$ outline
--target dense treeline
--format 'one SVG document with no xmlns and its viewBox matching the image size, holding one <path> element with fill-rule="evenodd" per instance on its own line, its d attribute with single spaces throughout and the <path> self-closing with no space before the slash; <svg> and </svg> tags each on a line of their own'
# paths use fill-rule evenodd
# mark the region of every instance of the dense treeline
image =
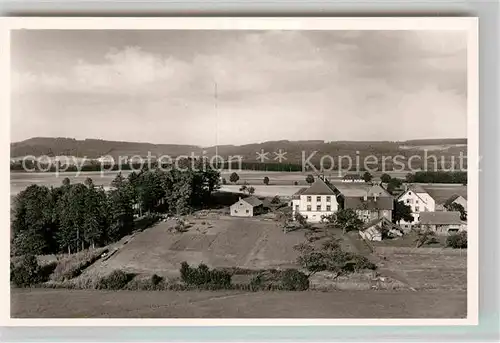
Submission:
<svg viewBox="0 0 500 343">
<path fill-rule="evenodd" d="M 431 171 L 423 172 L 424 171 L 411 174 L 411 173 L 406 176 L 406 181 L 410 183 L 457 183 L 465 185 L 467 184 L 467 172 L 457 171 L 456 172 L 450 171 L 447 172 L 443 171 Z"/>
<path fill-rule="evenodd" d="M 101 171 L 101 170 L 108 171 L 116 171 L 120 170 L 124 171 L 137 170 L 141 170 L 142 164 L 138 163 L 134 163 L 118 165 L 118 164 L 115 165 L 103 164 L 93 161 L 89 163 L 82 165 L 78 167 L 76 165 L 52 164 L 37 163 L 32 160 L 26 160 L 23 167 L 22 162 L 16 162 L 10 164 L 10 170 L 13 171 L 44 172 L 55 172 L 59 171 L 76 172 L 79 170 L 82 172 Z M 165 164 L 164 168 L 166 169 L 169 167 Z M 156 165 L 152 163 L 152 166 L 156 166 Z"/>
<path fill-rule="evenodd" d="M 75 165 L 62 165 L 37 163 L 30 160 L 26 160 L 24 165 L 20 162 L 10 163 L 10 171 L 55 172 L 59 171 L 77 172 L 79 168 L 81 172 L 102 171 L 100 170 L 111 171 L 121 171 L 140 170 L 143 164 L 137 163 L 108 165 L 95 162 L 86 164 L 79 167 Z M 241 170 L 274 171 L 298 172 L 302 171 L 302 167 L 300 164 L 288 163 L 271 163 L 249 162 L 241 162 Z M 223 169 L 240 169 L 237 161 L 230 163 L 224 163 Z M 167 170 L 171 168 L 171 166 L 167 164 L 163 164 L 160 168 Z M 158 166 L 156 162 L 151 162 L 151 166 L 154 167 Z M 217 167 L 214 161 L 214 167 Z M 320 168 L 318 164 L 317 168 Z"/>
<path fill-rule="evenodd" d="M 75 165 L 61 165 L 37 163 L 27 159 L 24 165 L 20 162 L 10 163 L 10 171 L 45 172 L 76 172 L 80 169 L 80 172 L 111 171 L 136 171 L 141 169 L 143 165 L 138 163 L 108 165 L 95 162 L 82 165 L 78 167 Z M 214 167 L 224 170 L 248 170 L 261 171 L 284 172 L 303 172 L 303 167 L 300 163 L 253 162 L 241 162 L 241 166 L 236 160 L 231 163 L 225 162 L 223 166 L 215 165 L 214 161 Z M 322 164 L 312 160 L 303 166 L 306 170 L 317 170 L 336 171 L 340 169 L 346 172 L 354 172 L 365 171 L 362 165 L 357 171 L 355 165 L 347 160 L 342 160 L 340 166 L 334 163 L 333 168 L 328 160 Z M 376 170 L 383 171 L 401 171 L 401 166 L 395 166 L 388 160 L 385 164 L 370 165 L 370 171 Z M 425 167 L 423 162 L 413 163 L 403 170 L 417 169 Z M 448 173 L 446 172 L 437 170 L 432 166 L 433 171 L 423 172 L 421 173 Z M 164 164 L 160 167 L 165 170 L 172 169 L 171 165 Z M 151 167 L 158 167 L 157 163 L 152 162 Z M 447 163 L 444 167 L 451 168 L 451 164 Z M 465 163 L 464 168 L 468 167 Z M 310 165 L 314 166 L 313 169 Z"/>
<path fill-rule="evenodd" d="M 208 204 L 211 192 L 218 188 L 220 176 L 218 172 L 209 168 L 185 171 L 173 170 L 167 171 L 142 169 L 139 173 L 133 172 L 126 178 L 119 173 L 112 183 L 112 190 L 105 192 L 103 188 L 95 186 L 90 178 L 83 184 L 71 184 L 68 178 L 64 179 L 62 186 L 49 188 L 45 186 L 31 185 L 17 195 L 14 201 L 12 217 L 12 230 L 13 234 L 12 249 L 14 254 L 48 254 L 64 252 L 72 253 L 90 247 L 103 246 L 119 239 L 134 230 L 134 215 L 142 216 L 146 214 L 167 213 L 182 215 Z"/>
</svg>

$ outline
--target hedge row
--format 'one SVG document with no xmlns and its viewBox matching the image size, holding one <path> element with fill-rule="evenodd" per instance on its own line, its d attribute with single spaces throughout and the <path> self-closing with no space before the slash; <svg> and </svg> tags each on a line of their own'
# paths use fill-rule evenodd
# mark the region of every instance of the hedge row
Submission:
<svg viewBox="0 0 500 343">
<path fill-rule="evenodd" d="M 42 267 L 38 263 L 36 257 L 32 255 L 24 256 L 20 264 L 16 266 L 12 265 L 11 274 L 11 281 L 18 287 L 27 287 L 36 286 L 54 288 L 89 289 L 116 290 L 126 289 L 131 290 L 173 290 L 177 291 L 190 290 L 245 290 L 249 291 L 270 290 L 303 291 L 309 289 L 309 279 L 305 274 L 295 269 L 279 270 L 265 270 L 253 271 L 253 276 L 248 284 L 231 284 L 231 276 L 236 273 L 252 275 L 252 270 L 234 268 L 231 272 L 227 270 L 211 269 L 202 263 L 197 267 L 191 267 L 188 263 L 182 262 L 180 271 L 182 283 L 169 283 L 163 278 L 155 274 L 149 278 L 144 279 L 136 278 L 135 274 L 127 273 L 121 270 L 115 270 L 110 274 L 98 279 L 86 280 L 75 279 L 83 282 L 76 282 L 66 279 L 53 282 L 46 282 L 56 266 L 55 263 Z"/>
</svg>

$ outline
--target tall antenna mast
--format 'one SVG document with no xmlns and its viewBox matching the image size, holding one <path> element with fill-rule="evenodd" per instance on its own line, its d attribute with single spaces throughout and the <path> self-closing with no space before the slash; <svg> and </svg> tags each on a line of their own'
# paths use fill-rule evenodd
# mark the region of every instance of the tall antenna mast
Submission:
<svg viewBox="0 0 500 343">
<path fill-rule="evenodd" d="M 218 96 L 217 83 L 218 82 L 214 81 L 214 97 L 215 103 L 216 121 L 216 138 L 215 153 L 217 157 L 218 155 Z"/>
</svg>

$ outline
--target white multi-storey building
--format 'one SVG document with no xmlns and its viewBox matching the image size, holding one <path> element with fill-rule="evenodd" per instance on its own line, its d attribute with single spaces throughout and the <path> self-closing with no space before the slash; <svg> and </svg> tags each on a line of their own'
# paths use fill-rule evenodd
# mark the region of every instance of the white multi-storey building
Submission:
<svg viewBox="0 0 500 343">
<path fill-rule="evenodd" d="M 303 188 L 301 189 L 293 195 L 291 204 L 292 206 L 292 213 L 294 217 L 297 212 L 304 216 L 308 222 L 320 222 L 323 217 L 328 216 L 334 213 L 338 210 L 338 204 L 334 190 L 324 181 L 320 177 L 308 188 Z"/>
<path fill-rule="evenodd" d="M 397 200 L 402 202 L 406 205 L 411 207 L 412 214 L 414 219 L 413 222 L 409 222 L 402 220 L 400 222 L 400 226 L 404 229 L 410 229 L 414 226 L 418 224 L 420 220 L 420 212 L 434 212 L 436 208 L 435 200 L 419 185 L 411 185 L 399 196 Z"/>
</svg>

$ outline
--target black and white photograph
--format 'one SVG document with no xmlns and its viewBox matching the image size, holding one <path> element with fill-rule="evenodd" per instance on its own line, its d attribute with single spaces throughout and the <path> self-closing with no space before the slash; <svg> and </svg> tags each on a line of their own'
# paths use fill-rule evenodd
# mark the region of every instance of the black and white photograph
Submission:
<svg viewBox="0 0 500 343">
<path fill-rule="evenodd" d="M 11 320 L 48 319 L 260 319 L 353 320 L 384 319 L 427 320 L 430 326 L 442 320 L 477 320 L 478 153 L 477 112 L 477 21 L 473 18 L 341 19 L 264 18 L 158 19 L 154 25 L 133 25 L 134 21 L 80 21 L 74 26 L 69 19 L 51 24 L 29 25 L 30 21 L 14 22 L 9 31 L 8 77 L 3 82 L 9 98 L 8 121 L 10 144 L 10 202 L 4 246 L 10 253 L 9 299 Z"/>
</svg>

